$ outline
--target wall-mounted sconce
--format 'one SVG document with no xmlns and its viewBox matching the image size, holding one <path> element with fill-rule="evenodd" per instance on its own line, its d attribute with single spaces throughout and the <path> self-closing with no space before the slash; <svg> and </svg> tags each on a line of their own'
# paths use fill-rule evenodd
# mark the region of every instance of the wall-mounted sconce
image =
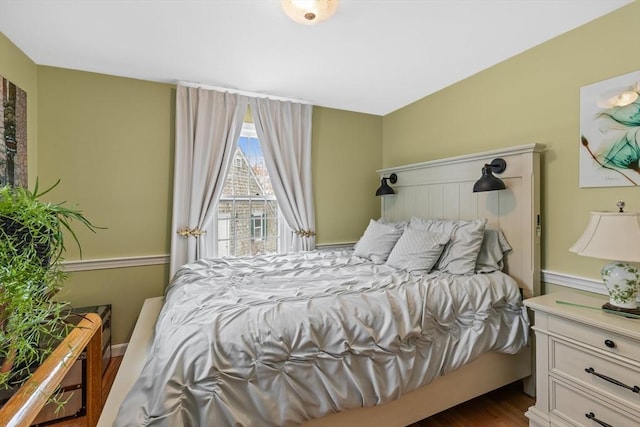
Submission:
<svg viewBox="0 0 640 427">
<path fill-rule="evenodd" d="M 376 196 L 382 196 L 391 195 L 395 194 L 395 191 L 388 185 L 387 181 L 388 181 L 394 185 L 397 181 L 397 176 L 394 172 L 388 177 L 383 177 L 381 180 L 381 186 L 377 189 L 376 194 Z"/>
<path fill-rule="evenodd" d="M 506 168 L 506 161 L 501 158 L 496 158 L 489 164 L 485 164 L 482 170 L 482 177 L 473 185 L 473 192 L 479 192 L 501 190 L 507 189 L 504 183 L 500 178 L 494 176 L 493 173 L 501 174 Z"/>
</svg>

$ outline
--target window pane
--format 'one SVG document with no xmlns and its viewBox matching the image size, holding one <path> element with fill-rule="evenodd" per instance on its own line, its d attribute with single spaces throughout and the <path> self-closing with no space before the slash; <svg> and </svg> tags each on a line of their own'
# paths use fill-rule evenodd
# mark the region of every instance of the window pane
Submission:
<svg viewBox="0 0 640 427">
<path fill-rule="evenodd" d="M 218 244 L 218 256 L 221 257 L 227 256 L 231 255 L 230 248 L 230 241 L 228 240 L 220 241 L 219 239 Z"/>
<path fill-rule="evenodd" d="M 279 238 L 279 213 L 270 179 L 265 165 L 260 143 L 255 134 L 255 129 L 245 124 L 227 177 L 223 187 L 223 193 L 219 202 L 217 212 L 217 231 L 211 241 L 216 248 L 218 256 L 229 255 L 234 255 L 238 256 L 277 251 Z"/>
</svg>

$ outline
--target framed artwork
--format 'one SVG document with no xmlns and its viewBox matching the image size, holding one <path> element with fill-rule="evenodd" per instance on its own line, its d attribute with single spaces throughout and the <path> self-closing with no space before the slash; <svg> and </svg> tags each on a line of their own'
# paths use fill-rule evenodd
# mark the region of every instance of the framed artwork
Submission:
<svg viewBox="0 0 640 427">
<path fill-rule="evenodd" d="M 27 99 L 26 92 L 0 75 L 0 176 L 0 185 L 27 187 Z"/>
<path fill-rule="evenodd" d="M 580 174 L 579 181 L 582 187 L 640 186 L 640 70 L 630 73 L 582 87 L 580 91 L 580 142 L 579 158 Z"/>
</svg>

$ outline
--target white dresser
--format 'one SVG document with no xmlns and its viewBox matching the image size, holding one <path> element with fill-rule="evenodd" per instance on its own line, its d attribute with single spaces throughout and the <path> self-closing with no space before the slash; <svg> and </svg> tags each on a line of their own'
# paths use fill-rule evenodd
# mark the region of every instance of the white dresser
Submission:
<svg viewBox="0 0 640 427">
<path fill-rule="evenodd" d="M 630 319 L 596 310 L 557 303 L 561 301 L 599 308 L 607 299 L 562 292 L 550 294 L 526 300 L 524 304 L 535 312 L 534 328 L 536 338 L 536 404 L 526 412 L 531 427 L 548 426 L 602 426 L 625 427 L 640 426 L 640 319 Z"/>
</svg>

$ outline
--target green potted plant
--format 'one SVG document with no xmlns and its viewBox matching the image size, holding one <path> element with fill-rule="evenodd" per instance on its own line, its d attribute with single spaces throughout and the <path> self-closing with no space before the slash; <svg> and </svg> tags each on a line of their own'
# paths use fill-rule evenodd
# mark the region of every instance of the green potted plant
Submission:
<svg viewBox="0 0 640 427">
<path fill-rule="evenodd" d="M 17 389 L 29 378 L 31 373 L 52 351 L 52 343 L 59 342 L 69 331 L 70 325 L 65 321 L 67 304 L 53 299 L 62 286 L 65 275 L 62 266 L 62 255 L 65 250 L 64 229 L 68 232 L 80 247 L 77 237 L 71 226 L 76 221 L 95 233 L 96 227 L 87 220 L 81 211 L 74 207 L 67 207 L 63 203 L 47 203 L 39 198 L 55 187 L 59 182 L 39 194 L 37 181 L 33 191 L 20 187 L 0 186 L 0 391 Z"/>
</svg>

